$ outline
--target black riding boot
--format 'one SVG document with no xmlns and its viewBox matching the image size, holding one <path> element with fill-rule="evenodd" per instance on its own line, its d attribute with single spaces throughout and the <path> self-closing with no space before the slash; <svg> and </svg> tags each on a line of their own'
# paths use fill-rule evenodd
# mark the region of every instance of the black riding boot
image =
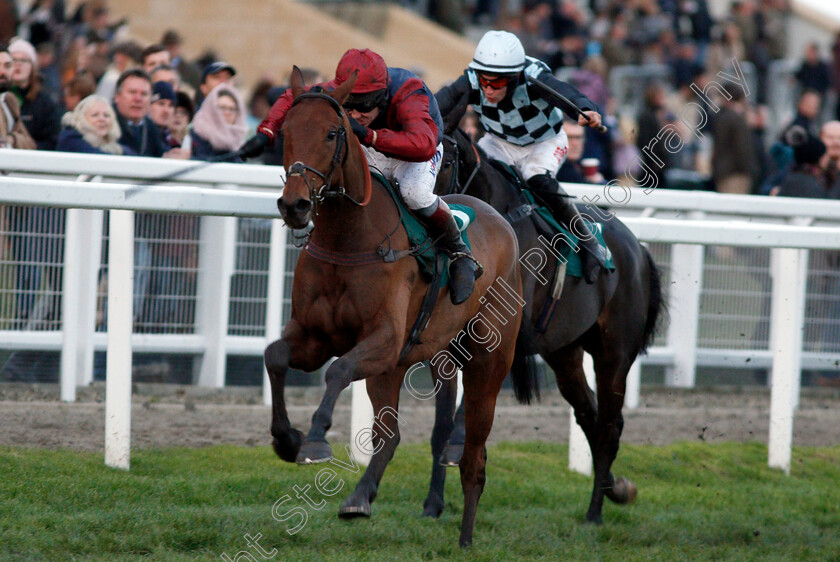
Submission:
<svg viewBox="0 0 840 562">
<path fill-rule="evenodd" d="M 450 297 L 453 304 L 458 305 L 468 299 L 474 290 L 474 282 L 483 273 L 483 269 L 473 257 L 469 249 L 462 239 L 460 232 L 448 206 L 442 199 L 438 199 L 437 208 L 429 215 L 425 214 L 426 209 L 419 210 L 418 215 L 424 222 L 432 237 L 439 240 L 440 248 L 449 255 L 451 261 L 449 269 L 450 277 Z"/>
<path fill-rule="evenodd" d="M 590 234 L 586 237 L 579 237 L 578 245 L 584 251 L 577 254 L 580 256 L 584 280 L 591 285 L 598 277 L 601 269 L 606 269 L 606 258 L 605 253 L 598 243 L 594 235 L 580 216 L 576 207 L 560 186 L 556 179 L 547 174 L 533 176 L 526 181 L 528 185 L 549 207 L 556 219 L 565 227 L 574 233 L 571 226 L 577 216 L 578 232 L 584 229 Z"/>
</svg>

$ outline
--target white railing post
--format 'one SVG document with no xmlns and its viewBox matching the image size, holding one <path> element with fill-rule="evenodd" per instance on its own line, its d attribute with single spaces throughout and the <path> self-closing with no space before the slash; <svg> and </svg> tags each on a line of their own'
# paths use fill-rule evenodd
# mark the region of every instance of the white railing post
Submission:
<svg viewBox="0 0 840 562">
<path fill-rule="evenodd" d="M 103 211 L 68 209 L 66 213 L 65 232 L 64 267 L 61 310 L 62 315 L 61 390 L 61 400 L 75 402 L 77 386 L 89 385 L 93 377 L 93 339 L 95 327 L 97 278 L 99 270 L 102 240 Z"/>
<path fill-rule="evenodd" d="M 81 306 L 80 299 L 82 276 L 79 260 L 82 235 L 82 220 L 80 216 L 81 211 L 74 209 L 67 209 L 65 217 L 64 257 L 61 305 L 62 344 L 60 370 L 60 396 L 62 401 L 69 402 L 74 402 L 76 398 L 77 377 L 76 373 L 81 339 L 93 334 L 82 334 L 77 323 Z"/>
<path fill-rule="evenodd" d="M 674 244 L 672 248 L 671 261 L 671 283 L 669 287 L 669 301 L 670 321 L 667 338 L 668 344 L 674 355 L 674 364 L 667 367 L 665 381 L 668 386 L 690 388 L 694 386 L 695 379 L 699 310 L 703 276 L 704 246 L 693 244 Z"/>
<path fill-rule="evenodd" d="M 786 474 L 790 473 L 791 454 L 795 397 L 794 392 L 798 390 L 797 380 L 800 376 L 804 317 L 804 295 L 808 254 L 806 250 L 781 248 L 772 250 L 773 290 L 772 294 L 771 341 L 773 356 L 773 363 L 771 375 L 771 398 L 768 455 L 768 466 L 782 469 Z"/>
<path fill-rule="evenodd" d="M 640 397 L 641 373 L 641 361 L 638 357 L 630 367 L 626 380 L 624 407 L 630 410 L 638 408 Z"/>
<path fill-rule="evenodd" d="M 132 364 L 131 336 L 133 321 L 134 236 L 134 215 L 133 211 L 111 210 L 109 232 L 109 272 L 108 295 L 109 307 L 108 330 L 108 344 L 106 370 L 105 465 L 128 470 L 130 462 L 130 443 Z"/>
<path fill-rule="evenodd" d="M 221 217 L 205 216 L 201 218 L 200 231 L 199 269 L 197 284 L 197 307 L 196 330 L 204 339 L 204 351 L 201 357 L 198 381 L 198 386 L 220 388 L 225 385 L 225 376 L 231 279 L 233 274 L 235 260 L 237 219 L 233 217 Z"/>
<path fill-rule="evenodd" d="M 351 419 L 349 440 L 351 449 L 356 461 L 363 466 L 367 466 L 371 459 L 370 450 L 373 446 L 368 438 L 368 448 L 363 448 L 359 447 L 357 436 L 368 435 L 372 429 L 374 422 L 374 414 L 373 407 L 366 390 L 366 380 L 359 380 L 351 383 L 352 400 L 351 405 Z M 362 443 L 366 442 L 361 437 Z"/>
<path fill-rule="evenodd" d="M 279 339 L 282 332 L 282 309 L 286 272 L 286 261 L 288 232 L 281 220 L 273 220 L 271 224 L 268 269 L 266 308 L 265 319 L 265 334 L 266 346 Z M 268 405 L 272 404 L 271 388 L 267 371 L 263 365 L 263 404 Z"/>
<path fill-rule="evenodd" d="M 592 460 L 591 451 L 585 435 L 575 419 L 574 409 L 570 408 L 569 462 L 569 469 L 588 476 L 592 474 Z M 597 392 L 596 383 L 596 379 L 592 357 L 588 353 L 584 353 L 583 358 L 583 367 L 587 384 Z"/>
</svg>

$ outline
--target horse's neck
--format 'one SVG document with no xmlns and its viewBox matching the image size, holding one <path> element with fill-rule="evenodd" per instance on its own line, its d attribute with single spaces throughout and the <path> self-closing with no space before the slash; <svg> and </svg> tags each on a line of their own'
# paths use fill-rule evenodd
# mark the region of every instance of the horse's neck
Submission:
<svg viewBox="0 0 840 562">
<path fill-rule="evenodd" d="M 514 192 L 508 181 L 494 166 L 488 156 L 481 151 L 480 164 L 478 159 L 465 166 L 466 177 L 472 174 L 476 164 L 480 166 L 470 184 L 466 193 L 484 201 L 500 212 L 505 212 L 513 202 Z M 473 152 L 471 146 L 468 151 Z M 465 177 L 462 181 L 466 181 Z"/>
<path fill-rule="evenodd" d="M 331 198 L 319 204 L 318 214 L 313 218 L 314 228 L 312 238 L 315 243 L 325 248 L 345 252 L 366 251 L 377 246 L 387 234 L 391 232 L 399 220 L 394 203 L 381 187 L 374 185 L 369 203 L 364 206 L 359 206 L 345 198 Z M 363 174 L 355 173 L 344 173 L 341 179 L 347 193 L 354 201 L 361 202 L 364 198 L 365 190 L 364 185 L 365 179 Z M 367 166 L 366 160 L 362 165 Z"/>
</svg>

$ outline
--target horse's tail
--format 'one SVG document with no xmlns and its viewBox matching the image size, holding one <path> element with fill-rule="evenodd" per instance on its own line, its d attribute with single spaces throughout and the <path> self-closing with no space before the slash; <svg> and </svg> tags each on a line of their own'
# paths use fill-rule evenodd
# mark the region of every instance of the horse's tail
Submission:
<svg viewBox="0 0 840 562">
<path fill-rule="evenodd" d="M 537 363 L 535 347 L 531 337 L 524 323 L 518 335 L 515 347 L 514 359 L 511 369 L 511 374 L 515 395 L 520 404 L 530 404 L 533 397 L 540 401 L 540 370 Z"/>
<path fill-rule="evenodd" d="M 663 293 L 661 278 L 661 272 L 648 249 L 644 246 L 642 246 L 649 268 L 649 283 L 648 308 L 643 337 L 642 346 L 639 352 L 640 354 L 644 353 L 653 342 L 658 322 L 662 314 L 667 314 L 666 304 Z"/>
</svg>

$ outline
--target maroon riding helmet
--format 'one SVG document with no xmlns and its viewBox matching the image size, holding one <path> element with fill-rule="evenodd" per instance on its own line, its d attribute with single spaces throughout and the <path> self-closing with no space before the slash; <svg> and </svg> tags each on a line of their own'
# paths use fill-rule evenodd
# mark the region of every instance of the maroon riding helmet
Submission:
<svg viewBox="0 0 840 562">
<path fill-rule="evenodd" d="M 363 113 L 371 111 L 376 107 L 383 107 L 387 101 L 387 89 L 389 77 L 387 65 L 382 57 L 369 49 L 350 49 L 342 57 L 337 66 L 335 80 L 336 85 L 340 85 L 350 78 L 353 73 L 357 71 L 357 77 L 353 90 L 343 106 L 349 110 L 357 110 Z"/>
</svg>

